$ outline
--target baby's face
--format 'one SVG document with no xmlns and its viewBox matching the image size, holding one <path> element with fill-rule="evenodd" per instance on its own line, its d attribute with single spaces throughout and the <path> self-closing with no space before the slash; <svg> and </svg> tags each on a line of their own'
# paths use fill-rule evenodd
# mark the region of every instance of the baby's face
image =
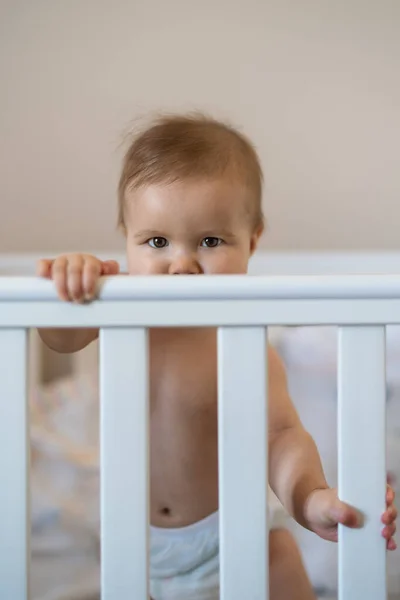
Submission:
<svg viewBox="0 0 400 600">
<path fill-rule="evenodd" d="M 126 202 L 127 257 L 129 273 L 142 275 L 155 274 L 242 274 L 247 272 L 249 258 L 255 249 L 261 233 L 261 228 L 255 232 L 251 226 L 248 192 L 237 184 L 224 180 L 179 182 L 168 185 L 154 185 L 127 193 Z"/>
</svg>

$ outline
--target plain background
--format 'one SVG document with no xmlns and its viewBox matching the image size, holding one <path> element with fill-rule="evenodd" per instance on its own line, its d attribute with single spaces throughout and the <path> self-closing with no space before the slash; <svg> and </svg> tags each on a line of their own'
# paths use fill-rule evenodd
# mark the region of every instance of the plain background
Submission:
<svg viewBox="0 0 400 600">
<path fill-rule="evenodd" d="M 253 139 L 261 156 L 266 178 L 265 207 L 270 227 L 263 246 L 276 250 L 395 249 L 399 247 L 400 195 L 400 2 L 396 0 L 204 0 L 196 2 L 185 0 L 0 0 L 0 252 L 87 250 L 121 250 L 124 242 L 116 230 L 116 185 L 123 148 L 121 143 L 132 122 L 151 111 L 200 109 L 233 122 Z"/>
</svg>

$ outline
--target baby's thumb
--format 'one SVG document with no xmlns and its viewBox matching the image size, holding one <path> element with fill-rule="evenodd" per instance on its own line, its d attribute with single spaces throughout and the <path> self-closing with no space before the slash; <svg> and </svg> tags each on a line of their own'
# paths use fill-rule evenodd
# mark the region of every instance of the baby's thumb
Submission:
<svg viewBox="0 0 400 600">
<path fill-rule="evenodd" d="M 362 513 L 351 506 L 343 502 L 338 499 L 335 499 L 328 511 L 329 517 L 333 523 L 340 524 L 350 528 L 358 528 L 362 527 L 364 521 Z"/>
<path fill-rule="evenodd" d="M 36 274 L 40 277 L 49 278 L 51 275 L 52 266 L 54 261 L 51 259 L 40 259 L 36 265 Z"/>
<path fill-rule="evenodd" d="M 119 273 L 120 269 L 119 265 L 116 261 L 112 260 L 107 260 L 102 263 L 102 274 L 105 275 L 116 275 Z"/>
</svg>

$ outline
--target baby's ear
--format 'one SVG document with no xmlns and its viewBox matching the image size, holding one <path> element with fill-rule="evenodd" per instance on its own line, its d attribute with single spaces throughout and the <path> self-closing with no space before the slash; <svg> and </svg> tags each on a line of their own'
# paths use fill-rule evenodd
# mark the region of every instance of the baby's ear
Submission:
<svg viewBox="0 0 400 600">
<path fill-rule="evenodd" d="M 256 251 L 259 241 L 264 231 L 264 226 L 262 222 L 254 231 L 251 237 L 250 244 L 250 251 L 251 255 Z"/>
</svg>

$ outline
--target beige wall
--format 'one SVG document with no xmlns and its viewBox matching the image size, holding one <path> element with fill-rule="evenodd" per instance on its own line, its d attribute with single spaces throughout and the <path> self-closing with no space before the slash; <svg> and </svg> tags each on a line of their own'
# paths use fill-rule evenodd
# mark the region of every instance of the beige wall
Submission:
<svg viewBox="0 0 400 600">
<path fill-rule="evenodd" d="M 117 146 L 130 120 L 149 110 L 200 108 L 237 122 L 255 141 L 261 154 L 267 181 L 265 201 L 271 228 L 264 244 L 274 249 L 393 248 L 399 247 L 400 199 L 399 157 L 400 133 L 400 1 L 381 0 L 205 0 L 194 2 L 182 0 L 0 0 L 0 251 L 58 251 L 70 248 L 122 249 L 122 241 L 114 229 L 116 181 L 121 153 Z"/>
</svg>

